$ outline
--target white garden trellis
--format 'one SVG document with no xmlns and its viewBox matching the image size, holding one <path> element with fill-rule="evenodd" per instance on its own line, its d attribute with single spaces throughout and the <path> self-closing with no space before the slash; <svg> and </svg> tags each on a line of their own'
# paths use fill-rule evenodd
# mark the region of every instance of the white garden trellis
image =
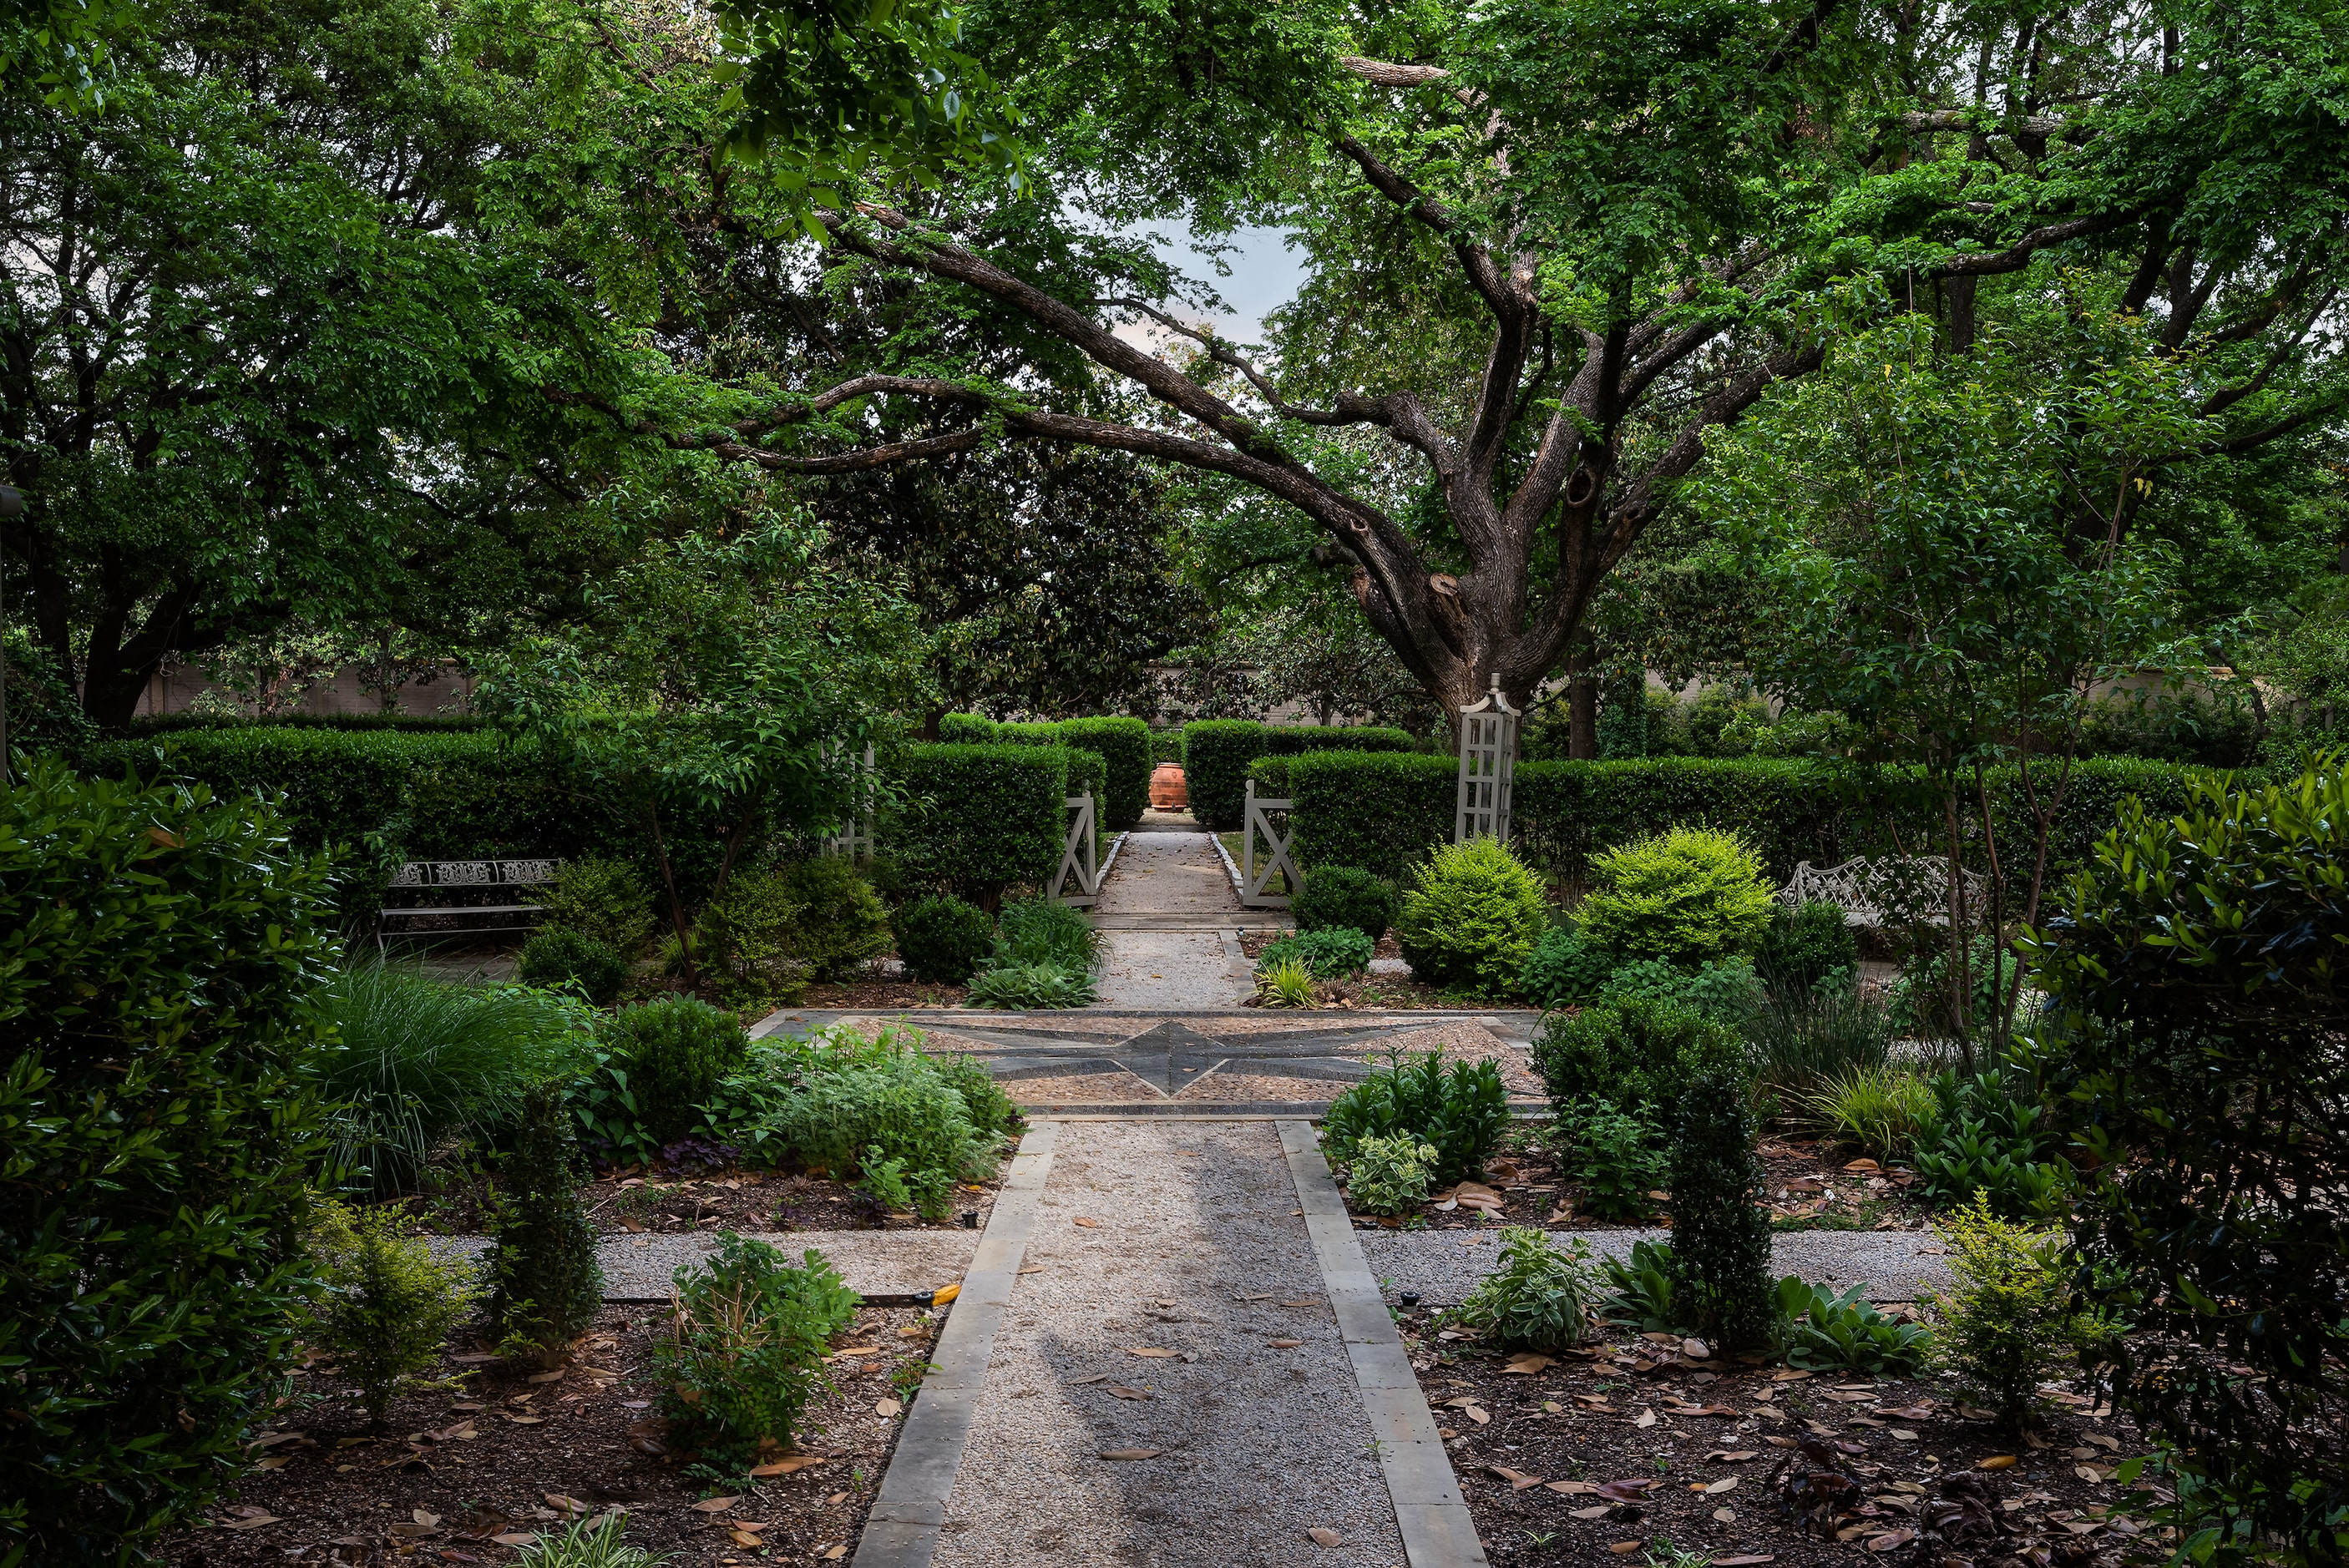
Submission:
<svg viewBox="0 0 2349 1568">
<path fill-rule="evenodd" d="M 1506 842 L 1511 834 L 1511 800 L 1520 713 L 1508 705 L 1495 675 L 1486 696 L 1459 711 L 1460 750 L 1454 843 L 1464 843 L 1476 837 L 1491 837 Z"/>
</svg>

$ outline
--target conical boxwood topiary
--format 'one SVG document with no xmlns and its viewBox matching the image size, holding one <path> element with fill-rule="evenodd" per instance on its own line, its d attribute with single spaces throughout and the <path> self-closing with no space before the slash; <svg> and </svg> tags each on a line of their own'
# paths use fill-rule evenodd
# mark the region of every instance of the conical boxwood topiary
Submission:
<svg viewBox="0 0 2349 1568">
<path fill-rule="evenodd" d="M 501 1349 L 510 1355 L 533 1355 L 549 1370 L 562 1363 L 568 1346 L 591 1326 L 602 1301 L 603 1275 L 596 1255 L 596 1238 L 577 1192 L 579 1173 L 575 1139 L 559 1086 L 544 1083 L 527 1091 L 522 1107 L 520 1132 L 513 1149 L 502 1161 L 493 1219 L 495 1247 L 491 1322 Z"/>
</svg>

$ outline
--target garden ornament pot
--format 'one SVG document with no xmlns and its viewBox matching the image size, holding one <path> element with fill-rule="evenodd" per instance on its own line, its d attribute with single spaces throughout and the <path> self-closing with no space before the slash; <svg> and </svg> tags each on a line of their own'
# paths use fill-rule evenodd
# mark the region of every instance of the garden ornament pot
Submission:
<svg viewBox="0 0 2349 1568">
<path fill-rule="evenodd" d="M 1164 810 L 1180 810 L 1187 808 L 1187 790 L 1183 766 L 1179 763 L 1165 762 L 1155 765 L 1150 782 L 1150 804 L 1154 809 Z"/>
</svg>

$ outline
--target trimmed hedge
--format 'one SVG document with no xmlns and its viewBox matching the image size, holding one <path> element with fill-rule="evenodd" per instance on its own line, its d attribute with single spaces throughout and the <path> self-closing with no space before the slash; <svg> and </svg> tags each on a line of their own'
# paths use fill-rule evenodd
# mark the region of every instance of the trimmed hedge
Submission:
<svg viewBox="0 0 2349 1568">
<path fill-rule="evenodd" d="M 308 728 L 378 733 L 387 731 L 447 733 L 491 728 L 494 721 L 485 716 L 471 714 L 356 713 L 291 713 L 264 717 L 255 717 L 183 712 L 143 716 L 131 719 L 126 733 L 134 738 L 158 734 L 256 728 Z"/>
<path fill-rule="evenodd" d="M 1238 828 L 1244 817 L 1245 782 L 1256 758 L 1332 751 L 1369 754 L 1408 753 L 1418 744 L 1405 730 L 1377 727 L 1271 726 L 1243 720 L 1198 720 L 1186 725 L 1183 731 L 1185 776 L 1192 814 L 1220 830 Z"/>
<path fill-rule="evenodd" d="M 1097 756 L 1063 748 L 1009 744 L 939 743 L 905 745 L 885 760 L 884 771 L 908 795 L 910 803 L 885 838 L 887 850 L 916 881 L 947 887 L 985 907 L 994 907 L 1007 885 L 1041 882 L 1052 876 L 1063 848 L 1071 760 Z"/>
<path fill-rule="evenodd" d="M 1142 719 L 1128 717 L 1090 717 L 1060 721 L 999 722 L 975 714 L 952 714 L 942 717 L 939 727 L 943 742 L 972 744 L 1062 745 L 1098 756 L 1102 766 L 1099 771 L 1081 765 L 1072 780 L 1072 792 L 1081 792 L 1090 784 L 1099 803 L 1098 820 L 1105 829 L 1123 829 L 1136 822 L 1146 806 L 1152 762 L 1150 730 Z"/>
<path fill-rule="evenodd" d="M 280 819 L 303 850 L 361 843 L 368 833 L 390 831 L 412 859 L 447 859 L 508 854 L 573 854 L 612 841 L 615 826 L 558 787 L 533 748 L 509 743 L 494 731 L 446 727 L 425 729 L 235 724 L 101 743 L 84 749 L 80 769 L 86 776 L 119 778 L 127 772 L 206 783 L 222 799 L 281 794 Z"/>
<path fill-rule="evenodd" d="M 1121 830 L 1137 822 L 1147 806 L 1150 779 L 1153 768 L 1151 730 L 1142 719 L 1127 717 L 1073 718 L 1058 726 L 1063 742 L 1099 753 L 1106 765 L 1106 781 L 1103 793 L 1105 826 Z"/>
<path fill-rule="evenodd" d="M 1768 876 L 1782 883 L 1800 860 L 1822 865 L 1890 850 L 1894 827 L 1904 841 L 1932 853 L 1935 815 L 1909 776 L 1888 770 L 1857 769 L 1814 759 L 1656 758 L 1596 761 L 1521 762 L 1515 772 L 1514 819 L 1517 847 L 1528 862 L 1578 882 L 1592 854 L 1681 824 L 1742 831 L 1761 850 Z M 1294 798 L 1300 864 L 1346 864 L 1398 878 L 1451 835 L 1456 806 L 1457 762 L 1445 755 L 1328 752 L 1255 760 L 1249 769 L 1261 792 Z M 2058 869 L 2076 865 L 2113 820 L 2121 799 L 2135 794 L 2158 817 L 2182 810 L 2204 769 L 2135 758 L 2090 758 L 2075 764 L 2065 804 L 2050 842 L 2050 889 Z M 2031 834 L 2023 799 L 2005 769 L 1995 778 L 1994 810 L 2002 849 L 2011 856 L 2022 855 Z"/>
</svg>

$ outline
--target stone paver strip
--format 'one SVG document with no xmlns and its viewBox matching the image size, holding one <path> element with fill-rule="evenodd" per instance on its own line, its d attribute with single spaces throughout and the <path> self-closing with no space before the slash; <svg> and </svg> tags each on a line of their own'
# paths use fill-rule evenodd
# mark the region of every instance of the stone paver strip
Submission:
<svg viewBox="0 0 2349 1568">
<path fill-rule="evenodd" d="M 902 1303 L 926 1297 L 962 1278 L 981 1240 L 978 1230 L 740 1232 L 774 1246 L 794 1264 L 809 1247 L 821 1252 L 851 1288 L 871 1300 Z M 615 1303 L 665 1302 L 670 1298 L 674 1272 L 679 1265 L 698 1262 L 718 1244 L 715 1233 L 607 1236 L 598 1243 L 598 1258 L 605 1274 L 605 1301 Z M 434 1238 L 433 1251 L 449 1256 L 482 1256 L 492 1244 L 486 1236 Z"/>
<path fill-rule="evenodd" d="M 1940 1246 L 1927 1232 L 1813 1232 L 1785 1233 L 1773 1238 L 1774 1271 L 1842 1288 L 1865 1280 L 1868 1300 L 1909 1301 L 1951 1281 L 1944 1256 L 1923 1250 Z M 1427 1305 L 1454 1305 L 1497 1266 L 1497 1226 L 1481 1230 L 1355 1233 L 1371 1271 L 1384 1282 L 1388 1300 L 1412 1291 Z M 1596 1253 L 1628 1257 L 1636 1240 L 1668 1241 L 1671 1233 L 1654 1228 L 1552 1233 L 1558 1243 L 1579 1238 Z"/>
<path fill-rule="evenodd" d="M 1406 1560 L 1347 1343 L 1308 1236 L 1277 1126 L 1262 1121 L 1117 1121 L 1062 1124 L 1025 1259 L 999 1333 L 932 1559 L 938 1568 L 994 1568 L 1037 1562 L 1263 1568 L 1309 1563 L 1340 1568 L 1389 1568 Z M 911 1555 L 879 1555 L 873 1526 L 856 1560 L 867 1568 L 925 1568 Z M 1340 1545 L 1320 1546 L 1305 1534 L 1313 1528 L 1335 1531 Z M 1150 1458 L 1104 1459 L 1104 1453 L 1144 1450 Z M 926 1384 L 914 1414 L 934 1396 Z"/>
<path fill-rule="evenodd" d="M 933 1559 L 972 1430 L 973 1418 L 986 1389 L 994 1347 L 1028 1252 L 1061 1130 L 1057 1123 L 1041 1122 L 1025 1134 L 935 1348 L 932 1367 L 912 1403 L 854 1559 L 855 1568 L 926 1568 Z"/>
<path fill-rule="evenodd" d="M 1276 1124 L 1306 1224 L 1378 1445 L 1380 1464 L 1412 1568 L 1469 1568 L 1487 1562 L 1441 1439 L 1381 1289 L 1366 1264 L 1350 1218 L 1309 1121 L 1296 1119 Z"/>
</svg>

